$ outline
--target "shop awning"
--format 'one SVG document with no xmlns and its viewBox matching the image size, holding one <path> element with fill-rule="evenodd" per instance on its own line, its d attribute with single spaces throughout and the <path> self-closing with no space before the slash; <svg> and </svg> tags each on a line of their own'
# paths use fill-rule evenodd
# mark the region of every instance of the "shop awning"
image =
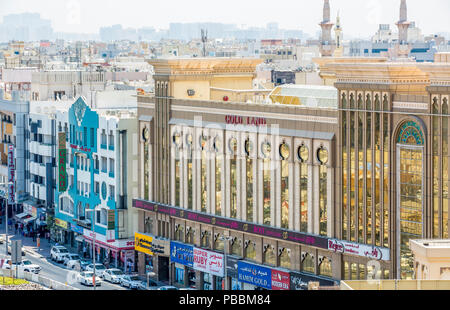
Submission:
<svg viewBox="0 0 450 310">
<path fill-rule="evenodd" d="M 84 240 L 83 236 L 79 236 L 81 235 L 75 237 L 75 241 L 79 242 L 83 242 Z"/>
<path fill-rule="evenodd" d="M 31 217 L 23 219 L 23 221 L 26 225 L 27 224 L 32 221 L 36 220 L 36 217 Z"/>
<path fill-rule="evenodd" d="M 20 220 L 21 219 L 29 215 L 27 212 L 23 212 L 25 213 L 22 213 L 15 215 L 16 218 Z"/>
</svg>

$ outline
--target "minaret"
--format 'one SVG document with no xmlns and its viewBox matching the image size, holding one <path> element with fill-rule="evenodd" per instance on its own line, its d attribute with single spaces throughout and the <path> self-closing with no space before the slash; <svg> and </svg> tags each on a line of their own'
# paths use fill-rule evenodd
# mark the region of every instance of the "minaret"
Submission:
<svg viewBox="0 0 450 310">
<path fill-rule="evenodd" d="M 336 18 L 335 34 L 336 48 L 334 52 L 334 57 L 341 57 L 343 56 L 343 52 L 342 33 L 342 28 L 340 22 L 340 18 L 339 13 L 338 11 L 337 20 Z"/>
<path fill-rule="evenodd" d="M 321 42 L 321 46 L 320 48 L 322 57 L 331 56 L 333 55 L 334 46 L 334 42 L 332 41 L 331 34 L 332 28 L 334 24 L 330 21 L 330 7 L 329 0 L 324 0 L 323 15 L 323 21 L 319 24 L 322 29 Z"/>
<path fill-rule="evenodd" d="M 399 43 L 402 44 L 407 44 L 408 40 L 408 30 L 410 23 L 407 19 L 407 7 L 406 0 L 401 0 L 400 13 L 400 19 L 396 24 L 399 30 Z"/>
<path fill-rule="evenodd" d="M 400 19 L 396 24 L 398 28 L 399 33 L 398 42 L 398 53 L 399 57 L 407 57 L 409 53 L 408 42 L 408 29 L 410 25 L 410 23 L 407 19 L 407 7 L 406 0 L 401 0 L 400 11 Z"/>
</svg>

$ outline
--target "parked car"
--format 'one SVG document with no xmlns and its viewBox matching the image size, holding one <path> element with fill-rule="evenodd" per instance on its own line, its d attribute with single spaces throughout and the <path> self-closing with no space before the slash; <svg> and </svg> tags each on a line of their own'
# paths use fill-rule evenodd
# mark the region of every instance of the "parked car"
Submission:
<svg viewBox="0 0 450 310">
<path fill-rule="evenodd" d="M 164 283 L 155 281 L 156 280 L 148 279 L 148 287 L 147 285 L 147 281 L 141 281 L 139 286 L 138 289 L 141 290 L 154 290 L 157 288 L 165 285 Z"/>
<path fill-rule="evenodd" d="M 119 284 L 122 277 L 125 275 L 122 270 L 116 268 L 112 268 L 103 271 L 103 277 L 104 281 L 107 281 L 113 283 Z"/>
<path fill-rule="evenodd" d="M 95 265 L 95 272 L 97 276 L 102 277 L 103 275 L 103 273 L 106 269 L 107 268 L 103 265 L 99 263 L 96 263 Z M 91 264 L 87 265 L 85 270 L 88 271 L 93 271 L 94 267 L 94 266 L 91 262 Z"/>
<path fill-rule="evenodd" d="M 79 260 L 81 259 L 79 255 L 74 253 L 69 253 L 64 256 L 64 260 L 63 264 L 66 266 L 67 266 L 69 261 L 75 260 Z"/>
<path fill-rule="evenodd" d="M 11 243 L 12 242 L 8 241 L 8 254 L 11 254 Z M 23 248 L 22 249 L 22 256 L 25 256 L 25 252 Z"/>
<path fill-rule="evenodd" d="M 78 282 L 85 285 L 93 286 L 93 282 L 94 274 L 92 271 L 85 271 L 78 274 Z M 101 279 L 97 276 L 95 276 L 95 284 L 96 286 L 100 286 L 101 284 Z"/>
<path fill-rule="evenodd" d="M 2 236 L 0 236 L 0 244 L 3 244 L 4 242 L 4 237 Z"/>
<path fill-rule="evenodd" d="M 68 254 L 69 253 L 67 249 L 63 246 L 54 246 L 51 248 L 50 255 L 51 260 L 58 262 L 63 262 L 64 256 L 64 254 Z"/>
<path fill-rule="evenodd" d="M 178 288 L 173 286 L 160 286 L 162 287 L 158 287 L 157 290 L 178 290 Z"/>
<path fill-rule="evenodd" d="M 86 271 L 86 267 L 90 264 L 92 264 L 92 261 L 84 259 L 80 259 L 76 260 L 72 260 L 67 263 L 67 268 L 69 269 L 73 269 L 79 271 L 79 272 Z"/>
<path fill-rule="evenodd" d="M 121 279 L 120 284 L 121 286 L 130 288 L 131 289 L 138 289 L 141 285 L 142 280 L 140 278 L 138 275 L 124 275 Z"/>
</svg>

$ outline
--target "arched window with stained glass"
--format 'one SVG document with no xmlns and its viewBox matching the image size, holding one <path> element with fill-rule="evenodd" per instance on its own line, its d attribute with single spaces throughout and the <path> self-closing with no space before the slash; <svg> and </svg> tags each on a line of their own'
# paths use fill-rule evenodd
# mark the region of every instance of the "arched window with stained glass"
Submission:
<svg viewBox="0 0 450 310">
<path fill-rule="evenodd" d="M 407 121 L 401 126 L 397 142 L 401 144 L 405 144 L 423 146 L 424 144 L 424 139 L 423 134 L 419 126 L 413 121 Z"/>
</svg>

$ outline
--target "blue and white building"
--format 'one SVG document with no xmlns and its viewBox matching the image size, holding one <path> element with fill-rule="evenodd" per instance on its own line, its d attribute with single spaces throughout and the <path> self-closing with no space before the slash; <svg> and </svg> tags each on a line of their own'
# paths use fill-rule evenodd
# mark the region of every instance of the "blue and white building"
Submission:
<svg viewBox="0 0 450 310">
<path fill-rule="evenodd" d="M 67 156 L 66 169 L 68 185 L 65 191 L 56 190 L 55 199 L 57 206 L 55 210 L 55 222 L 58 228 L 57 234 L 58 240 L 77 248 L 81 252 L 85 247 L 88 253 L 92 253 L 93 230 L 95 230 L 95 239 L 97 258 L 102 261 L 107 257 L 111 265 L 123 266 L 124 261 L 130 259 L 134 262 L 134 234 L 133 227 L 137 227 L 137 216 L 131 208 L 131 198 L 137 195 L 138 182 L 137 171 L 138 156 L 137 141 L 137 124 L 136 113 L 132 109 L 126 110 L 94 110 L 89 107 L 83 97 L 79 97 L 67 111 L 56 111 L 56 120 L 57 136 L 59 132 L 65 132 Z"/>
</svg>

